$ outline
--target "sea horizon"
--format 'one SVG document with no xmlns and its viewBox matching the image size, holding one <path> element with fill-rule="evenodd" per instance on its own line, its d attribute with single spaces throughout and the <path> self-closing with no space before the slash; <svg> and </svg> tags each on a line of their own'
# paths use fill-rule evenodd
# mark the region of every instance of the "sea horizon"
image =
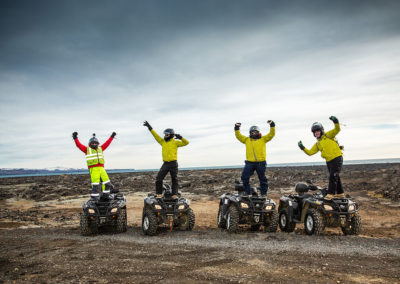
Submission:
<svg viewBox="0 0 400 284">
<path fill-rule="evenodd" d="M 77 170 L 40 173 L 12 174 L 0 174 L 0 178 L 28 177 L 41 176 L 69 175 L 89 174 L 87 169 L 75 169 Z M 344 165 L 378 164 L 395 163 L 400 163 L 400 158 L 391 158 L 387 159 L 376 159 L 356 160 L 352 160 L 344 161 Z M 308 162 L 286 163 L 271 163 L 266 166 L 270 168 L 289 167 L 314 166 L 319 166 L 327 164 L 323 161 L 318 162 Z M 183 167 L 178 170 L 184 171 L 191 170 L 205 170 L 228 169 L 233 169 L 242 168 L 244 165 L 227 165 L 223 166 L 209 166 L 187 167 Z M 158 171 L 160 168 L 156 168 L 152 169 L 106 169 L 109 174 L 115 173 L 150 172 Z M 34 170 L 41 170 L 39 169 L 31 169 Z"/>
</svg>

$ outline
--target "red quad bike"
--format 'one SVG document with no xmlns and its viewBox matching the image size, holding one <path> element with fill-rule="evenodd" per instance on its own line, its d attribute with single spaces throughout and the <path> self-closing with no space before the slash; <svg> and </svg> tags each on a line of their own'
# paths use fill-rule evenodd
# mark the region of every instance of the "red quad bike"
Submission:
<svg viewBox="0 0 400 284">
<path fill-rule="evenodd" d="M 345 235 L 357 235 L 360 233 L 362 224 L 359 212 L 359 207 L 357 203 L 349 197 L 343 198 L 334 198 L 330 200 L 324 199 L 327 193 L 327 188 L 322 188 L 315 186 L 309 179 L 304 183 L 297 183 L 295 187 L 296 194 L 291 194 L 287 196 L 281 196 L 278 209 L 279 215 L 279 226 L 281 231 L 290 233 L 294 231 L 297 223 L 304 222 L 304 229 L 308 235 L 319 235 L 324 231 L 325 227 L 340 227 Z M 308 192 L 313 191 L 315 192 L 312 194 Z"/>
</svg>

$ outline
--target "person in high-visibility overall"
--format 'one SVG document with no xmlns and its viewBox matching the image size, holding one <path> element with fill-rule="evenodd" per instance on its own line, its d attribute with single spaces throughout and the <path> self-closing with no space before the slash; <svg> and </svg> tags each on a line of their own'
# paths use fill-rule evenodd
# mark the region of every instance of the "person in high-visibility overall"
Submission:
<svg viewBox="0 0 400 284">
<path fill-rule="evenodd" d="M 174 130 L 170 128 L 164 130 L 164 138 L 161 138 L 146 120 L 143 125 L 147 127 L 155 139 L 162 147 L 162 152 L 163 164 L 159 171 L 157 175 L 155 184 L 156 188 L 156 193 L 158 198 L 162 198 L 162 193 L 163 181 L 165 177 L 169 172 L 171 176 L 172 186 L 172 198 L 177 198 L 178 184 L 178 180 L 177 176 L 178 174 L 177 151 L 178 147 L 182 147 L 188 145 L 189 141 L 184 138 L 179 134 L 175 134 Z M 174 137 L 178 139 L 180 140 L 175 140 Z"/>
<path fill-rule="evenodd" d="M 236 138 L 242 143 L 246 145 L 246 156 L 245 165 L 243 169 L 241 178 L 245 192 L 247 195 L 251 194 L 251 190 L 249 181 L 251 176 L 256 172 L 258 176 L 260 184 L 261 192 L 262 197 L 266 197 L 268 190 L 268 180 L 266 176 L 266 169 L 267 165 L 266 160 L 266 143 L 270 141 L 275 135 L 275 123 L 271 120 L 267 120 L 270 127 L 270 132 L 266 135 L 262 137 L 259 126 L 252 126 L 249 131 L 249 137 L 245 136 L 240 133 L 240 129 L 241 123 L 236 123 L 234 129 Z"/>
<path fill-rule="evenodd" d="M 78 139 L 78 133 L 74 132 L 72 135 L 76 145 L 80 150 L 86 154 L 86 159 L 87 165 L 89 169 L 91 180 L 91 186 L 92 188 L 90 193 L 93 198 L 99 197 L 100 181 L 102 182 L 102 191 L 105 193 L 110 193 L 110 189 L 114 193 L 119 191 L 113 187 L 107 174 L 104 168 L 104 158 L 103 151 L 106 150 L 116 135 L 116 132 L 113 132 L 109 139 L 103 144 L 99 147 L 99 142 L 93 133 L 93 137 L 89 139 L 88 147 L 80 143 Z"/>
<path fill-rule="evenodd" d="M 342 147 L 340 147 L 335 137 L 341 130 L 338 118 L 332 115 L 329 119 L 333 121 L 335 128 L 325 133 L 322 124 L 318 122 L 313 123 L 311 130 L 313 134 L 317 141 L 310 150 L 304 147 L 304 146 L 301 140 L 298 143 L 299 148 L 305 153 L 310 156 L 315 154 L 319 151 L 321 151 L 321 157 L 325 159 L 328 168 L 329 174 L 329 180 L 328 193 L 325 197 L 326 199 L 339 198 L 345 198 L 344 192 L 339 174 L 342 168 L 343 163 L 342 150 L 341 152 Z"/>
</svg>

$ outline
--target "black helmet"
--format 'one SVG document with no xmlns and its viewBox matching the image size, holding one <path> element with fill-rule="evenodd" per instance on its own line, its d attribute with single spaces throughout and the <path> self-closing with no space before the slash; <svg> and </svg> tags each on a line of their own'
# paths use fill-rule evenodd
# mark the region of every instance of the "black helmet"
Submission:
<svg viewBox="0 0 400 284">
<path fill-rule="evenodd" d="M 309 186 L 305 183 L 300 183 L 302 182 L 298 183 L 295 186 L 295 191 L 298 193 L 303 193 L 308 192 L 309 188 Z"/>
<path fill-rule="evenodd" d="M 250 127 L 249 131 L 250 137 L 256 139 L 261 137 L 260 130 L 261 129 L 257 126 L 253 126 L 251 127 Z M 252 132 L 256 132 L 253 136 Z"/>
<path fill-rule="evenodd" d="M 89 146 L 93 148 L 97 148 L 97 147 L 99 144 L 99 142 L 97 138 L 95 137 L 96 135 L 97 134 L 93 133 L 93 137 L 91 138 L 90 138 L 89 142 Z"/>
<path fill-rule="evenodd" d="M 163 135 L 175 135 L 174 129 L 170 128 L 166 128 L 168 129 L 165 129 L 163 133 L 165 134 Z"/>
<path fill-rule="evenodd" d="M 170 140 L 174 137 L 175 133 L 173 129 L 172 128 L 168 128 L 164 130 L 164 137 L 165 141 L 169 141 Z"/>
<path fill-rule="evenodd" d="M 322 134 L 324 133 L 324 129 L 321 123 L 317 122 L 316 122 L 312 124 L 311 130 L 314 134 L 317 131 L 321 131 L 321 135 Z"/>
</svg>

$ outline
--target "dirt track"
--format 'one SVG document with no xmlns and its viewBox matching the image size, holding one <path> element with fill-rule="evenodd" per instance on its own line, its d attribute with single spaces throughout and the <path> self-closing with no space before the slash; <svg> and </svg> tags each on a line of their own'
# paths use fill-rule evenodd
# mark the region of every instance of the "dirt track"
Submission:
<svg viewBox="0 0 400 284">
<path fill-rule="evenodd" d="M 344 236 L 339 229 L 327 229 L 322 236 L 305 236 L 301 224 L 292 234 L 276 233 L 250 232 L 245 228 L 238 234 L 229 234 L 216 228 L 216 218 L 218 206 L 218 194 L 211 194 L 210 187 L 223 192 L 226 185 L 218 177 L 233 179 L 232 175 L 237 175 L 238 170 L 186 172 L 181 177 L 184 195 L 192 200 L 192 207 L 196 214 L 196 225 L 193 232 L 170 232 L 163 230 L 157 237 L 144 237 L 140 231 L 141 213 L 145 192 L 139 189 L 147 186 L 148 176 L 135 174 L 111 177 L 125 184 L 136 183 L 135 187 L 127 187 L 125 191 L 128 198 L 128 233 L 115 235 L 106 231 L 95 237 L 83 237 L 79 235 L 77 215 L 80 211 L 81 203 L 87 199 L 87 195 L 82 195 L 77 181 L 86 177 L 73 177 L 73 193 L 66 190 L 72 186 L 63 184 L 67 179 L 63 177 L 53 177 L 49 179 L 0 179 L 0 240 L 0 282 L 117 282 L 153 282 L 159 280 L 169 283 L 196 282 L 267 282 L 278 283 L 301 282 L 332 283 L 400 283 L 400 203 L 394 199 L 383 198 L 385 189 L 396 195 L 398 186 L 390 189 L 393 183 L 381 185 L 384 180 L 394 181 L 398 165 L 386 166 L 370 169 L 356 168 L 346 172 L 346 179 L 352 186 L 347 191 L 360 203 L 363 222 L 362 234 L 357 237 Z M 277 201 L 281 195 L 290 191 L 283 179 L 281 187 L 271 187 L 270 197 Z M 381 186 L 372 189 L 362 177 L 365 172 Z M 289 172 L 297 179 L 304 179 L 298 172 Z M 200 184 L 199 180 L 212 180 L 212 182 Z M 313 168 L 305 175 L 320 171 Z M 195 190 L 191 190 L 194 183 L 199 185 Z M 44 194 L 44 189 L 49 189 L 49 195 Z"/>
</svg>

